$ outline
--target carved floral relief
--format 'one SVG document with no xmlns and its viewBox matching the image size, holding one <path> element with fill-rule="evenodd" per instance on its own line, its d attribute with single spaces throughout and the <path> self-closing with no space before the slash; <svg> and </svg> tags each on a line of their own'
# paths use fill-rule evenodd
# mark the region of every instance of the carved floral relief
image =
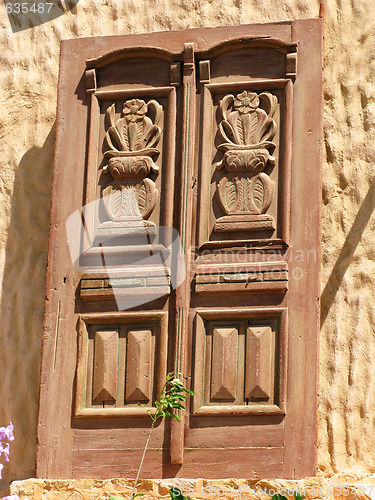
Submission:
<svg viewBox="0 0 375 500">
<path fill-rule="evenodd" d="M 115 236 L 121 234 L 134 234 L 148 232 L 156 225 L 152 222 L 147 220 L 154 208 L 159 194 L 153 180 L 149 177 L 150 173 L 158 174 L 159 168 L 154 161 L 154 157 L 160 152 L 156 147 L 160 140 L 161 134 L 160 121 L 163 107 L 155 100 L 151 100 L 147 103 L 141 99 L 132 99 L 126 101 L 123 106 L 122 117 L 116 120 L 114 103 L 107 109 L 106 118 L 108 126 L 106 131 L 105 140 L 110 149 L 104 151 L 104 157 L 109 158 L 108 164 L 103 169 L 104 173 L 109 173 L 114 179 L 102 192 L 105 211 L 110 220 L 102 223 L 98 229 L 98 236 Z"/>
<path fill-rule="evenodd" d="M 275 183 L 264 171 L 267 165 L 275 166 L 275 158 L 272 154 L 277 145 L 272 141 L 277 130 L 277 125 L 274 117 L 277 107 L 278 101 L 276 96 L 268 92 L 258 93 L 246 90 L 235 97 L 231 94 L 227 95 L 221 100 L 219 109 L 222 119 L 219 125 L 219 136 L 225 141 L 218 146 L 218 150 L 225 151 L 222 159 L 217 165 L 218 169 L 225 168 L 228 173 L 219 181 L 217 188 L 217 194 L 220 206 L 226 215 L 216 220 L 215 225 L 215 231 L 262 230 L 275 229 L 275 222 L 273 216 L 265 214 L 274 197 Z"/>
</svg>

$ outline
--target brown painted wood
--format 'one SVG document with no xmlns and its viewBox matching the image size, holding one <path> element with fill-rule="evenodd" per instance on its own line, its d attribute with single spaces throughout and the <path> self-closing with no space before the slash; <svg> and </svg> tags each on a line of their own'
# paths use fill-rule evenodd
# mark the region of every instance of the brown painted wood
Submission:
<svg viewBox="0 0 375 500">
<path fill-rule="evenodd" d="M 290 329 L 288 355 L 289 359 L 288 394 L 288 406 L 289 412 L 286 418 L 286 429 L 285 440 L 288 445 L 285 452 L 285 469 L 289 476 L 297 478 L 315 474 L 317 457 L 317 416 L 318 350 L 320 275 L 320 197 L 315 194 L 321 191 L 321 171 L 319 167 L 321 160 L 322 114 L 322 19 L 315 19 L 304 22 L 296 20 L 293 25 L 293 39 L 299 42 L 298 78 L 295 80 L 293 141 L 294 149 L 292 177 L 291 219 L 290 223 L 293 252 L 290 259 L 289 272 L 294 273 L 297 268 L 302 270 L 302 278 L 290 284 L 289 301 L 295 305 L 290 311 Z M 302 196 L 298 196 L 306 182 L 306 178 L 301 168 L 296 167 L 308 161 L 314 166 L 309 177 L 309 188 Z M 311 436 L 308 442 L 304 442 L 297 437 L 301 432 Z M 308 375 L 292 383 L 300 369 Z M 302 260 L 295 258 L 299 249 L 306 257 Z M 310 249 L 310 254 L 304 253 L 305 248 Z M 301 141 L 307 135 L 310 141 Z"/>
<path fill-rule="evenodd" d="M 211 386 L 211 399 L 215 401 L 235 401 L 236 397 L 237 361 L 238 329 L 231 327 L 227 328 L 214 328 L 213 332 L 212 349 L 212 363 Z"/>
<path fill-rule="evenodd" d="M 142 477 L 301 477 L 315 474 L 317 435 L 317 350 L 319 278 L 321 97 L 321 19 L 289 22 L 63 41 L 61 55 L 56 144 L 38 426 L 37 477 L 135 477 L 150 423 L 147 412 L 160 392 L 168 370 L 183 371 L 187 385 L 195 391 L 180 422 L 165 422 L 154 429 L 142 473 Z M 144 126 L 153 124 L 145 143 L 160 129 L 160 137 L 145 156 L 139 149 L 119 150 L 123 170 L 117 181 L 145 194 L 135 202 L 144 209 L 147 227 L 161 226 L 176 227 L 181 238 L 188 278 L 174 292 L 171 271 L 165 264 L 144 268 L 136 262 L 160 251 L 169 241 L 126 242 L 98 245 L 94 239 L 104 220 L 97 221 L 90 210 L 86 213 L 87 232 L 83 238 L 84 272 L 73 268 L 66 239 L 65 224 L 70 214 L 118 185 L 107 159 L 109 123 L 120 132 L 138 129 L 133 144 L 143 135 L 135 116 L 128 122 L 131 106 L 136 106 Z M 134 167 L 134 157 L 143 158 L 145 186 L 125 169 Z M 115 298 L 138 301 L 131 310 L 118 311 Z M 243 140 L 228 132 L 241 119 Z M 254 174 L 250 167 L 258 153 L 262 169 Z M 112 274 L 92 264 L 103 257 Z M 154 300 L 142 302 L 153 290 Z M 253 132 L 248 128 L 246 120 L 253 120 Z M 130 214 L 134 225 L 140 216 Z M 140 397 L 146 408 L 136 405 Z M 268 120 L 260 133 L 262 119 Z"/>
<path fill-rule="evenodd" d="M 205 416 L 191 423 L 190 432 L 186 435 L 185 444 L 187 448 L 195 448 L 199 442 L 199 447 L 207 449 L 225 445 L 229 440 L 233 447 L 241 447 L 246 443 L 259 448 L 265 448 L 270 446 L 283 447 L 284 432 L 282 422 L 283 416 L 272 416 L 244 417 L 237 421 L 236 425 L 227 426 L 225 432 L 220 435 L 213 436 L 206 432 L 207 427 L 213 427 L 213 421 Z M 127 425 L 121 420 L 105 420 L 99 429 L 94 420 L 86 422 L 84 427 L 81 420 L 81 427 L 76 427 L 75 432 L 74 449 L 79 450 L 102 449 L 119 449 L 119 443 L 127 449 L 142 449 L 147 439 L 149 421 L 133 418 L 126 421 Z M 151 449 L 163 446 L 163 440 L 164 426 L 159 423 L 151 435 L 150 444 Z M 227 417 L 215 417 L 214 423 L 219 427 L 225 425 Z M 267 433 L 264 433 L 264 425 L 267 425 Z"/>
<path fill-rule="evenodd" d="M 128 333 L 127 360 L 126 365 L 126 402 L 148 401 L 152 400 L 151 375 L 152 377 L 152 359 L 151 330 L 130 330 Z"/>
<path fill-rule="evenodd" d="M 159 311 L 145 311 L 141 313 L 127 312 L 110 313 L 82 314 L 80 321 L 77 368 L 75 407 L 75 418 L 96 418 L 127 417 L 136 416 L 143 417 L 148 416 L 148 411 L 154 414 L 153 402 L 161 390 L 166 376 L 167 354 L 167 333 L 168 319 L 167 314 Z M 103 401 L 95 399 L 96 379 L 94 375 L 104 373 L 105 369 L 112 374 L 111 383 L 117 382 L 111 391 L 116 397 L 102 405 Z M 98 334 L 104 336 L 112 335 L 114 326 L 118 327 L 117 331 L 118 342 L 115 346 L 111 344 L 112 350 L 107 349 L 108 356 L 101 368 L 96 365 L 97 359 L 102 353 L 98 352 L 96 342 Z M 142 403 L 142 407 L 138 407 L 138 402 Z"/>
<path fill-rule="evenodd" d="M 269 326 L 255 326 L 246 328 L 246 363 L 247 371 L 245 379 L 245 398 L 251 400 L 273 401 L 274 397 L 275 373 L 275 337 L 274 333 Z"/>
<path fill-rule="evenodd" d="M 194 101 L 196 89 L 195 62 L 194 55 L 195 43 L 188 40 L 184 45 L 183 84 L 184 95 L 182 133 L 181 141 L 182 157 L 181 165 L 179 217 L 179 228 L 182 250 L 185 259 L 186 275 L 190 276 L 192 217 L 193 199 L 191 195 L 193 170 L 192 166 L 194 154 L 195 124 L 195 108 Z M 187 278 L 176 291 L 176 336 L 173 365 L 175 373 L 186 374 L 186 355 L 188 320 L 188 314 L 190 302 L 190 282 Z M 185 413 L 177 410 L 179 420 L 173 419 L 171 423 L 171 438 L 170 455 L 172 464 L 182 464 L 184 452 L 184 439 Z"/>
<path fill-rule="evenodd" d="M 118 355 L 118 330 L 111 331 L 97 331 L 95 335 L 95 353 L 93 373 L 93 402 L 115 401 L 117 398 L 117 391 Z"/>
<path fill-rule="evenodd" d="M 38 477 L 70 477 L 72 473 L 72 461 L 74 432 L 70 424 L 74 384 L 76 349 L 77 342 L 76 321 L 74 302 L 75 291 L 79 280 L 79 274 L 72 269 L 65 233 L 65 221 L 73 210 L 81 207 L 84 171 L 81 167 L 85 161 L 85 152 L 81 145 L 85 143 L 85 129 L 77 128 L 75 135 L 69 132 L 76 128 L 70 125 L 72 117 L 80 123 L 85 123 L 87 110 L 77 98 L 72 101 L 73 89 L 72 82 L 80 98 L 86 99 L 81 79 L 84 69 L 84 60 L 69 70 L 70 88 L 65 79 L 64 73 L 69 65 L 70 57 L 70 47 L 63 43 L 61 49 L 59 90 L 56 122 L 57 126 L 52 194 L 51 224 L 46 285 L 46 298 L 41 367 L 41 382 L 39 406 L 36 458 L 36 473 Z M 65 162 L 72 166 L 72 170 L 58 167 Z M 65 187 L 74 185 L 76 189 L 68 189 Z"/>
<path fill-rule="evenodd" d="M 218 479 L 223 477 L 216 464 L 221 463 L 225 464 L 227 477 L 245 477 L 249 479 L 264 477 L 277 477 L 282 469 L 283 453 L 283 448 L 252 448 L 242 447 L 241 450 L 211 448 L 209 458 L 206 450 L 186 449 L 185 452 L 187 464 L 184 471 L 172 464 L 162 466 L 164 456 L 168 453 L 164 450 L 151 450 L 146 454 L 141 476 L 145 478 L 194 477 L 202 477 L 202 465 L 203 463 L 205 479 Z M 76 451 L 74 455 L 74 472 L 73 478 L 80 478 L 85 477 L 102 479 L 121 476 L 123 470 L 128 470 L 128 477 L 135 477 L 138 467 L 139 450 L 120 450 L 105 451 L 101 450 Z M 93 473 L 95 469 L 95 477 Z"/>
</svg>

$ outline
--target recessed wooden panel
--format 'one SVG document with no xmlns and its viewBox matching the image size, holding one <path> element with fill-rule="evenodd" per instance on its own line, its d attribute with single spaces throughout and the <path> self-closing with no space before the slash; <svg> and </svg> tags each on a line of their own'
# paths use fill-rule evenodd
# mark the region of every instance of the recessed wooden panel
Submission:
<svg viewBox="0 0 375 500">
<path fill-rule="evenodd" d="M 251 401 L 256 401 L 273 402 L 275 381 L 275 335 L 270 326 L 258 325 L 253 325 L 246 328 L 246 365 L 245 388 L 245 398 Z"/>
<path fill-rule="evenodd" d="M 195 357 L 194 414 L 203 416 L 248 415 L 284 414 L 285 410 L 286 322 L 286 312 L 282 309 L 233 309 L 228 308 L 220 310 L 216 309 L 199 310 L 196 319 Z"/>
<path fill-rule="evenodd" d="M 176 88 L 179 84 L 179 63 L 165 60 L 167 56 L 165 51 L 155 50 L 121 54 L 87 61 L 87 71 L 90 112 L 88 136 L 87 177 L 85 199 L 84 222 L 86 235 L 83 243 L 81 259 L 88 267 L 96 249 L 104 256 L 104 266 L 118 265 L 111 262 L 114 247 L 133 246 L 134 262 L 142 260 L 142 249 L 137 247 L 158 244 L 159 233 L 157 228 L 161 226 L 172 227 L 173 210 L 176 119 Z M 89 300 L 94 300 L 96 292 L 83 290 L 82 296 Z M 167 287 L 161 290 L 140 290 L 140 293 L 168 293 Z M 96 294 L 105 299 L 111 298 L 111 293 L 106 290 Z M 96 79 L 93 83 L 92 71 Z"/>
<path fill-rule="evenodd" d="M 248 80 L 250 77 L 255 79 L 274 78 L 284 78 L 286 71 L 286 55 L 272 48 L 258 47 L 256 48 L 243 48 L 234 50 L 220 55 L 213 59 L 211 66 L 211 81 L 216 83 L 219 82 L 224 82 L 228 80 L 228 74 L 234 81 Z M 224 69 L 227 71 L 225 76 Z"/>
<path fill-rule="evenodd" d="M 118 338 L 119 334 L 118 330 L 113 330 L 111 331 L 97 331 L 95 335 L 93 382 L 93 402 L 115 401 L 117 398 L 117 383 L 118 361 Z"/>
<path fill-rule="evenodd" d="M 152 405 L 161 389 L 166 373 L 166 350 L 167 314 L 158 312 L 144 311 L 141 316 L 132 312 L 84 315 L 81 321 L 77 369 L 76 414 L 79 418 L 90 417 L 101 417 L 146 416 L 149 409 L 152 413 L 156 410 Z M 138 401 L 148 408 L 139 407 Z"/>
<path fill-rule="evenodd" d="M 145 329 L 133 330 L 128 330 L 126 369 L 126 402 L 137 402 L 139 401 L 146 402 L 150 401 L 152 394 L 152 344 L 152 334 L 151 330 Z"/>
<path fill-rule="evenodd" d="M 125 299 L 127 295 L 130 299 L 136 296 L 142 296 L 151 300 L 170 293 L 170 284 L 171 282 L 169 269 L 161 265 L 159 266 L 147 266 L 134 268 L 134 266 L 115 271 L 99 272 L 94 270 L 82 274 L 80 292 L 81 297 L 85 300 L 111 300 L 120 296 Z"/>
<path fill-rule="evenodd" d="M 241 447 L 233 449 L 229 447 L 221 448 L 187 448 L 185 452 L 186 456 L 184 464 L 184 474 L 179 474 L 177 478 L 200 478 L 204 474 L 204 479 L 219 479 L 223 476 L 251 479 L 259 481 L 259 477 L 271 478 L 278 478 L 282 469 L 284 447 L 245 447 L 243 442 Z M 73 478 L 80 479 L 85 476 L 87 469 L 91 467 L 98 471 L 94 477 L 99 479 L 118 478 L 124 476 L 123 471 L 127 471 L 127 476 L 136 478 L 139 458 L 142 453 L 142 447 L 135 450 L 124 449 L 106 450 L 96 448 L 88 450 L 75 450 L 73 459 L 74 467 Z M 176 468 L 173 464 L 167 463 L 162 466 L 162 455 L 167 453 L 167 449 L 148 449 L 145 458 L 142 469 L 144 477 L 153 478 L 174 477 Z M 229 486 L 231 493 L 233 487 L 235 494 L 240 491 L 234 486 Z M 220 490 L 216 487 L 216 494 L 226 489 Z M 209 452 L 211 459 L 206 459 Z M 209 491 L 208 488 L 200 491 Z"/>
<path fill-rule="evenodd" d="M 164 61 L 159 58 L 137 57 L 131 57 L 116 61 L 103 67 L 98 73 L 98 87 L 114 90 L 114 89 L 133 88 L 156 87 L 168 85 L 170 80 L 170 65 L 168 61 Z"/>
<path fill-rule="evenodd" d="M 142 239 L 147 243 L 147 235 L 155 244 L 156 225 L 160 224 L 160 206 L 165 193 L 165 184 L 168 180 L 168 163 L 171 159 L 168 155 L 169 139 L 175 128 L 175 123 L 171 124 L 168 115 L 174 116 L 176 110 L 171 108 L 175 88 L 167 87 L 162 96 L 152 94 L 150 90 L 142 92 L 131 92 L 111 98 L 97 93 L 98 103 L 99 135 L 96 129 L 92 132 L 97 134 L 98 146 L 96 177 L 97 190 L 95 194 L 96 199 L 102 198 L 102 203 L 98 215 L 99 220 L 95 228 L 94 246 L 105 245 L 108 240 L 121 237 L 127 244 Z"/>
<path fill-rule="evenodd" d="M 232 241 L 266 239 L 272 241 L 288 241 L 288 227 L 290 159 L 287 153 L 287 141 L 290 134 L 291 120 L 290 88 L 291 80 L 284 78 L 277 80 L 240 82 L 234 78 L 230 83 L 226 78 L 224 83 L 204 84 L 202 90 L 203 97 L 201 101 L 202 110 L 201 165 L 199 238 L 199 245 L 227 241 L 229 246 Z"/>
<path fill-rule="evenodd" d="M 211 391 L 211 401 L 234 401 L 236 397 L 237 361 L 238 339 L 238 329 L 235 327 L 216 327 L 213 331 L 212 360 Z"/>
<path fill-rule="evenodd" d="M 195 291 L 199 294 L 203 295 L 214 294 L 241 293 L 257 293 L 261 292 L 278 293 L 285 293 L 288 287 L 288 268 L 286 262 L 244 263 L 240 262 L 236 264 L 220 264 L 214 263 L 210 265 L 198 265 L 196 272 L 196 282 Z"/>
</svg>

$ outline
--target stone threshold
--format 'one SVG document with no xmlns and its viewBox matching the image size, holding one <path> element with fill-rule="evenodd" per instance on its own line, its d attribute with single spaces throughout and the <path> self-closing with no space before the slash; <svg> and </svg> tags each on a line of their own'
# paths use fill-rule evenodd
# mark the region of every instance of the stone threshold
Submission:
<svg viewBox="0 0 375 500">
<path fill-rule="evenodd" d="M 141 479 L 136 493 L 144 493 L 143 499 L 170 499 L 168 492 L 170 488 L 179 488 L 185 496 L 189 496 L 193 499 L 227 499 L 246 498 L 250 500 L 269 500 L 274 494 L 278 493 L 292 499 L 295 491 L 309 500 L 317 499 L 348 500 L 375 500 L 375 475 L 369 475 L 352 474 L 329 477 L 311 477 L 298 480 L 278 479 L 167 479 Z M 14 481 L 10 486 L 10 495 L 17 495 L 22 500 L 105 500 L 112 496 L 119 496 L 129 500 L 134 482 L 134 479 L 107 479 L 103 480 L 93 479 L 27 479 L 20 481 Z"/>
<path fill-rule="evenodd" d="M 168 492 L 170 488 L 179 488 L 185 496 L 189 496 L 193 499 L 227 499 L 246 498 L 250 500 L 269 500 L 274 494 L 278 493 L 293 499 L 294 492 L 299 493 L 309 500 L 317 499 L 348 500 L 375 500 L 375 475 L 350 474 L 330 477 L 311 477 L 298 480 L 274 479 L 270 480 L 242 479 L 231 479 L 146 479 L 140 480 L 137 492 L 144 494 L 143 499 L 170 499 Z M 12 482 L 10 489 L 10 495 L 17 495 L 22 500 L 105 500 L 112 496 L 119 496 L 129 500 L 134 482 L 130 479 L 62 479 L 56 480 L 28 479 Z"/>
</svg>

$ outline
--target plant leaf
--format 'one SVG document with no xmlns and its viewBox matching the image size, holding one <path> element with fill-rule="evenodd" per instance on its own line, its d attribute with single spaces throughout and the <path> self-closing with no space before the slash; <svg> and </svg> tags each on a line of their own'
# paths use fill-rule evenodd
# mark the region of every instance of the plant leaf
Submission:
<svg viewBox="0 0 375 500">
<path fill-rule="evenodd" d="M 272 500 L 288 500 L 285 496 L 278 494 L 276 494 L 272 496 Z"/>
<path fill-rule="evenodd" d="M 295 500 L 304 500 L 305 497 L 302 495 L 301 495 L 295 491 L 294 494 L 294 496 Z"/>
<path fill-rule="evenodd" d="M 169 493 L 172 499 L 173 500 L 191 500 L 191 498 L 182 494 L 181 490 L 177 489 L 179 488 L 174 487 L 169 490 Z"/>
</svg>

